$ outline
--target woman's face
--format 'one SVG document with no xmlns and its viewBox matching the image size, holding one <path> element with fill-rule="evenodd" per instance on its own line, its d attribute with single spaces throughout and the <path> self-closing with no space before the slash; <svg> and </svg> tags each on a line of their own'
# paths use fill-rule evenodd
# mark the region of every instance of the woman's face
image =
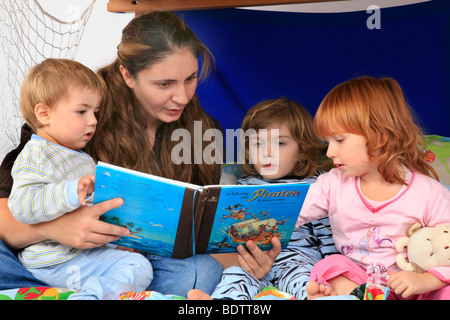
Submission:
<svg viewBox="0 0 450 320">
<path fill-rule="evenodd" d="M 148 122 L 150 126 L 153 123 L 157 125 L 161 122 L 169 123 L 178 120 L 185 107 L 194 96 L 197 85 L 198 59 L 193 55 L 189 49 L 183 48 L 169 55 L 157 63 L 139 72 L 135 78 L 131 77 L 130 72 L 121 66 L 121 72 L 127 84 L 133 91 L 137 99 L 148 115 Z"/>
</svg>

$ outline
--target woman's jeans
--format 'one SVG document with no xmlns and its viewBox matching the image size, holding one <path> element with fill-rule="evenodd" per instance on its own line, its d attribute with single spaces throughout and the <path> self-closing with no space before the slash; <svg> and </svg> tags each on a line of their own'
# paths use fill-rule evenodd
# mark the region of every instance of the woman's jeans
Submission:
<svg viewBox="0 0 450 320">
<path fill-rule="evenodd" d="M 214 258 L 208 255 L 197 255 L 193 257 L 185 259 L 176 259 L 160 256 L 147 254 L 147 257 L 151 262 L 154 272 L 154 278 L 148 290 L 153 290 L 163 294 L 169 294 L 178 295 L 186 297 L 188 291 L 194 287 L 207 293 L 211 294 L 221 279 L 223 268 Z M 39 286 L 49 286 L 44 282 L 39 280 L 32 275 L 18 260 L 14 253 L 4 242 L 0 240 L 0 290 Z"/>
<path fill-rule="evenodd" d="M 13 289 L 27 287 L 36 287 L 49 286 L 45 283 L 35 278 L 19 261 L 13 252 L 4 242 L 0 240 L 0 290 Z"/>
<path fill-rule="evenodd" d="M 184 259 L 176 259 L 157 255 L 147 254 L 147 257 L 151 263 L 153 268 L 154 276 L 153 280 L 148 289 L 164 294 L 171 294 L 186 297 L 187 293 L 190 289 L 199 289 L 210 295 L 221 280 L 223 269 L 219 262 L 211 256 L 207 255 L 199 255 Z"/>
</svg>

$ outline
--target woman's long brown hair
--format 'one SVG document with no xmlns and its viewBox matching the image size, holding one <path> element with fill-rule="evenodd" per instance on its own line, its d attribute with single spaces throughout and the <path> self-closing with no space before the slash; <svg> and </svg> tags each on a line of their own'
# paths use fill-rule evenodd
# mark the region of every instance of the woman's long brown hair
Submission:
<svg viewBox="0 0 450 320">
<path fill-rule="evenodd" d="M 94 159 L 136 170 L 182 181 L 200 184 L 217 184 L 220 173 L 221 164 L 215 163 L 210 165 L 203 162 L 199 164 L 194 164 L 194 152 L 202 152 L 204 146 L 196 146 L 192 143 L 192 158 L 190 163 L 174 164 L 171 158 L 172 149 L 179 142 L 171 140 L 172 132 L 178 128 L 189 130 L 193 140 L 194 128 L 194 121 L 201 121 L 202 127 L 202 134 L 207 130 L 217 126 L 213 119 L 202 109 L 196 96 L 186 106 L 179 120 L 171 123 L 162 123 L 158 131 L 162 136 L 154 138 L 161 141 L 160 152 L 154 149 L 146 134 L 147 125 L 142 109 L 136 101 L 132 91 L 125 82 L 119 69 L 121 65 L 129 71 L 132 77 L 136 77 L 138 73 L 178 50 L 182 48 L 188 48 L 197 57 L 202 59 L 202 65 L 199 76 L 199 80 L 205 79 L 213 63 L 213 56 L 207 48 L 177 15 L 167 12 L 152 12 L 140 16 L 134 19 L 124 28 L 121 42 L 118 48 L 118 57 L 113 63 L 100 69 L 98 73 L 106 84 L 106 90 L 99 113 L 97 131 L 93 139 L 86 149 L 92 155 Z"/>
</svg>

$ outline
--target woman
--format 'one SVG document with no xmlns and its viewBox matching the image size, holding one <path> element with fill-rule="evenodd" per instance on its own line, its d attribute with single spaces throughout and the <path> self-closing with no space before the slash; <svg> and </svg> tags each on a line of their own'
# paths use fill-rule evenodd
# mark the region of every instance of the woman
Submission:
<svg viewBox="0 0 450 320">
<path fill-rule="evenodd" d="M 212 62 L 212 56 L 208 50 L 177 15 L 166 12 L 153 12 L 134 19 L 124 28 L 121 42 L 118 47 L 118 58 L 111 64 L 99 70 L 99 74 L 107 84 L 107 88 L 99 115 L 97 132 L 87 151 L 96 159 L 133 169 L 169 178 L 201 185 L 219 183 L 221 164 L 208 165 L 203 162 L 193 166 L 194 160 L 175 166 L 172 159 L 172 149 L 180 142 L 171 140 L 172 132 L 177 129 L 186 129 L 193 137 L 194 131 L 194 121 L 201 121 L 203 132 L 219 124 L 201 108 L 195 95 L 198 77 L 201 81 L 208 75 Z M 195 152 L 202 154 L 202 146 L 193 146 L 192 160 Z M 199 56 L 203 62 L 200 71 L 198 63 Z"/>
<path fill-rule="evenodd" d="M 195 92 L 198 73 L 201 80 L 207 76 L 212 63 L 212 57 L 209 51 L 176 14 L 165 12 L 152 12 L 133 19 L 124 29 L 121 42 L 118 47 L 118 58 L 111 64 L 98 71 L 107 87 L 98 117 L 98 125 L 96 134 L 86 150 L 94 159 L 157 175 L 201 185 L 219 183 L 221 164 L 194 161 L 194 154 L 203 155 L 204 146 L 193 144 L 190 161 L 178 161 L 172 151 L 179 142 L 171 139 L 172 132 L 177 129 L 185 129 L 193 136 L 201 122 L 202 132 L 220 126 L 199 105 Z M 81 248 L 98 246 L 127 234 L 128 230 L 96 220 L 102 213 L 121 204 L 121 200 L 115 199 L 90 207 L 84 207 L 53 221 L 35 225 L 23 225 L 14 220 L 6 206 L 6 199 L 0 199 L 0 237 L 11 246 L 17 248 L 49 238 L 58 242 Z M 223 268 L 213 257 L 206 255 L 180 260 L 148 255 L 154 269 L 154 280 L 148 289 L 169 294 L 186 295 L 189 289 L 193 288 L 196 274 L 196 287 L 210 293 L 220 280 Z M 277 243 L 274 250 L 269 253 L 263 253 L 256 247 L 250 253 L 241 249 L 241 262 L 255 274 L 265 273 L 264 268 L 280 252 Z M 0 184 L 5 192 L 0 196 L 5 197 L 8 193 L 8 168 L 17 155 L 17 150 L 7 157 L 8 161 L 2 165 Z M 226 255 L 219 259 L 227 266 L 234 261 L 225 261 Z M 202 58 L 202 65 L 199 71 L 198 58 Z M 13 267 L 8 264 L 2 271 Z M 25 131 L 24 140 L 30 134 Z"/>
</svg>

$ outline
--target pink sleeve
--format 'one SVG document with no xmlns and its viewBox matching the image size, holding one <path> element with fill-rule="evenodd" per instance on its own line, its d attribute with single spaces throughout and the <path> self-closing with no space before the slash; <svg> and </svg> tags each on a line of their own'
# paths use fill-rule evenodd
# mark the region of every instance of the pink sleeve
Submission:
<svg viewBox="0 0 450 320">
<path fill-rule="evenodd" d="M 328 215 L 329 205 L 329 195 L 330 197 L 329 186 L 331 176 L 328 172 L 319 176 L 316 182 L 312 184 L 309 190 L 305 199 L 304 204 L 300 212 L 296 225 L 298 227 L 304 224 L 318 219 L 324 217 Z"/>
<path fill-rule="evenodd" d="M 450 191 L 440 184 L 434 181 L 432 181 L 429 185 L 424 187 L 429 190 L 428 197 L 430 198 L 428 202 L 429 205 L 427 209 L 427 213 L 425 217 L 425 222 L 427 226 L 433 226 L 444 223 L 450 223 Z"/>
<path fill-rule="evenodd" d="M 450 191 L 440 184 L 433 181 L 428 188 L 430 197 L 433 197 L 432 201 L 429 201 L 429 208 L 428 213 L 425 219 L 426 225 L 430 227 L 445 223 L 450 224 Z M 426 270 L 435 276 L 440 280 L 445 282 L 450 283 L 450 264 L 449 266 L 445 266 L 433 268 Z M 450 241 L 450 235 L 449 238 Z"/>
<path fill-rule="evenodd" d="M 425 271 L 430 273 L 440 280 L 447 283 L 450 283 L 450 267 L 435 267 L 437 268 L 433 268 L 425 270 Z"/>
</svg>

